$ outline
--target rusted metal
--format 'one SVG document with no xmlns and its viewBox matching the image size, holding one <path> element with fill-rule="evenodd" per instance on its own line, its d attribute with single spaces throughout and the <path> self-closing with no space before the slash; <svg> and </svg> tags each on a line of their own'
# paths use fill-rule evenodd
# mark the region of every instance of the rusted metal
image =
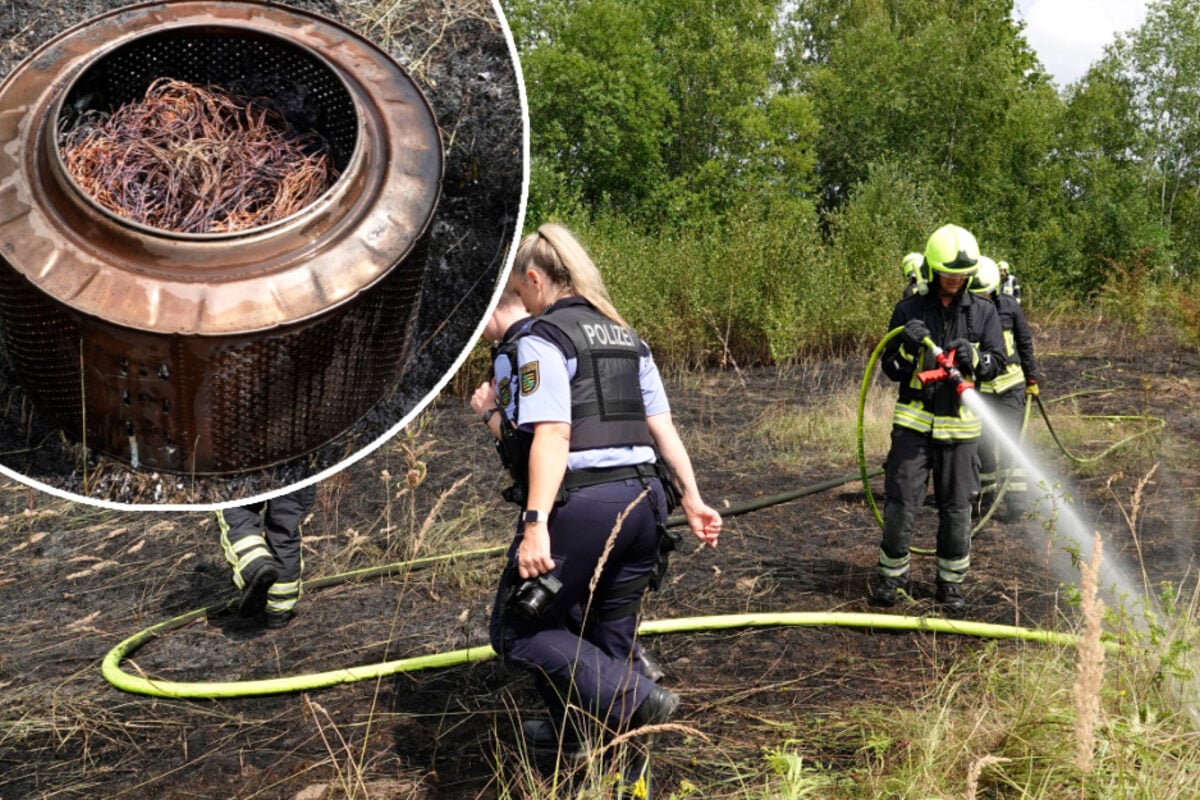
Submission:
<svg viewBox="0 0 1200 800">
<path fill-rule="evenodd" d="M 39 404 L 68 434 L 109 455 L 137 465 L 179 472 L 222 474 L 258 468 L 301 455 L 342 433 L 399 383 L 406 364 L 425 260 L 416 256 L 441 190 L 441 137 L 429 105 L 409 76 L 386 54 L 348 29 L 315 14 L 257 2 L 184 2 L 133 5 L 95 18 L 65 32 L 36 51 L 0 84 L 0 323 L 13 370 Z M 58 129 L 81 113 L 139 99 L 151 82 L 163 76 L 205 85 L 249 80 L 289 109 L 293 122 L 313 128 L 327 140 L 339 179 L 303 211 L 274 223 L 238 233 L 178 234 L 139 224 L 102 208 L 67 174 L 58 149 Z"/>
</svg>

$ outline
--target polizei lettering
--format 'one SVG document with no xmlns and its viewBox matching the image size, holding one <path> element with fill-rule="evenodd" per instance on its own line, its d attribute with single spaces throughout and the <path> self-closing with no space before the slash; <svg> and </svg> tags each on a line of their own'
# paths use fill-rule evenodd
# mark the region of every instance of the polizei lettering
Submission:
<svg viewBox="0 0 1200 800">
<path fill-rule="evenodd" d="M 615 323 L 582 323 L 581 327 L 588 340 L 589 345 L 622 345 L 630 347 L 634 346 L 633 339 L 628 330 Z"/>
</svg>

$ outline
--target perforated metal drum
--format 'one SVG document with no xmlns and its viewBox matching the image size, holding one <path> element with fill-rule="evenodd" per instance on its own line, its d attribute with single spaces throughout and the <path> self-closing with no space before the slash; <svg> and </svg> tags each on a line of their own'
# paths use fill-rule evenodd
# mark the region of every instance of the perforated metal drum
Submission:
<svg viewBox="0 0 1200 800">
<path fill-rule="evenodd" d="M 39 49 L 0 85 L 0 326 L 12 369 L 43 411 L 86 446 L 135 465 L 186 473 L 228 474 L 258 468 L 302 455 L 342 433 L 398 384 L 406 365 L 424 265 L 420 244 L 439 197 L 442 168 L 441 138 L 429 106 L 413 81 L 385 52 L 331 20 L 294 9 L 253 2 L 165 2 L 125 7 L 68 30 Z M 274 98 L 293 123 L 321 133 L 340 177 L 315 203 L 284 219 L 239 233 L 188 234 L 157 230 L 108 211 L 83 192 L 62 164 L 58 129 L 88 110 L 108 110 L 140 97 L 150 83 L 163 76 L 198 84 L 249 83 Z"/>
</svg>

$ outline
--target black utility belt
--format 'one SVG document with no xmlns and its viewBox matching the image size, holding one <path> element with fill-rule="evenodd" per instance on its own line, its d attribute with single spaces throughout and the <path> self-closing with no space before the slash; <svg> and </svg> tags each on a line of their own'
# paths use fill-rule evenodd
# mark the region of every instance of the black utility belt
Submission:
<svg viewBox="0 0 1200 800">
<path fill-rule="evenodd" d="M 657 465 L 653 463 L 644 463 L 635 465 L 600 468 L 589 468 L 566 471 L 563 481 L 562 488 L 567 491 L 574 489 L 606 483 L 634 479 L 644 479 L 660 477 Z"/>
</svg>

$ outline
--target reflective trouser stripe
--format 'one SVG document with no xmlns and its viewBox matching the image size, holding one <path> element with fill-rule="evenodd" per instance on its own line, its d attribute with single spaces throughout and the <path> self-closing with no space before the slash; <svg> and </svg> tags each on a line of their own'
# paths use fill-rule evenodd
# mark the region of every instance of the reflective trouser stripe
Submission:
<svg viewBox="0 0 1200 800">
<path fill-rule="evenodd" d="M 1028 485 L 1025 471 L 1021 468 L 1015 467 L 1008 470 L 1008 491 L 1015 493 L 1023 493 L 1028 491 Z"/>
<path fill-rule="evenodd" d="M 229 540 L 229 533 L 230 529 L 221 511 L 216 512 L 221 533 L 221 543 L 226 559 L 233 567 L 233 580 L 239 590 L 245 588 L 244 571 L 248 565 L 257 559 L 263 558 L 274 559 L 273 555 L 267 544 L 266 539 L 261 535 L 254 535 L 246 536 L 234 542 Z"/>
<path fill-rule="evenodd" d="M 879 552 L 879 561 L 877 571 L 879 575 L 886 577 L 902 577 L 909 572 L 910 564 L 910 556 L 907 552 L 902 557 L 895 558 L 888 556 L 886 552 L 881 548 Z"/>
<path fill-rule="evenodd" d="M 962 583 L 966 572 L 970 564 L 970 560 L 969 555 L 959 559 L 937 558 L 937 577 L 939 581 L 950 583 Z"/>
<path fill-rule="evenodd" d="M 979 478 L 982 492 L 995 491 L 999 478 L 998 472 L 985 472 L 981 470 L 979 474 Z"/>
<path fill-rule="evenodd" d="M 301 585 L 299 580 L 285 583 L 274 583 L 268 591 L 267 602 L 267 610 L 271 612 L 285 612 L 293 609 L 301 595 Z"/>
</svg>

